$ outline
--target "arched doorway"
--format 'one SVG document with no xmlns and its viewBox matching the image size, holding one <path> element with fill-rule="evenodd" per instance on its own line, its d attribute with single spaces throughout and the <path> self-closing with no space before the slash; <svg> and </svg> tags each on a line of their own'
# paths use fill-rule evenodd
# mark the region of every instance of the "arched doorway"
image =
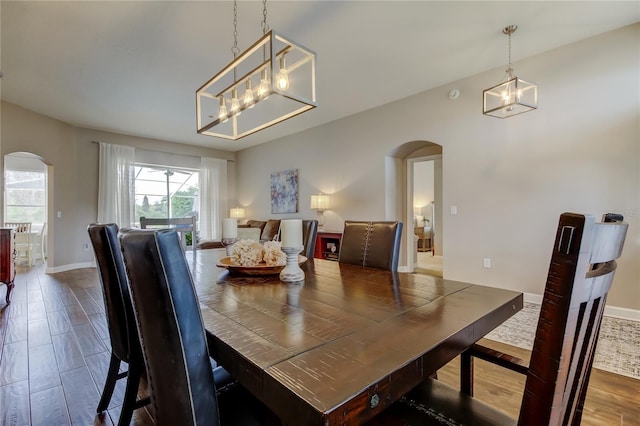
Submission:
<svg viewBox="0 0 640 426">
<path fill-rule="evenodd" d="M 400 263 L 399 272 L 413 272 L 417 263 L 417 239 L 414 234 L 416 222 L 416 207 L 426 207 L 415 205 L 416 201 L 414 197 L 414 164 L 426 161 L 434 161 L 433 200 L 424 200 L 424 205 L 433 201 L 433 212 L 429 211 L 430 222 L 432 222 L 433 236 L 432 243 L 436 247 L 435 255 L 443 256 L 444 248 L 442 210 L 442 157 L 443 151 L 442 146 L 428 141 L 411 141 L 398 146 L 391 151 L 385 161 L 385 171 L 386 181 L 385 202 L 386 218 L 391 219 L 401 218 L 405 224 L 403 232 L 403 242 L 400 255 Z"/>
<path fill-rule="evenodd" d="M 4 160 L 4 193 L 3 212 L 4 223 L 26 222 L 31 224 L 30 233 L 30 254 L 31 264 L 45 263 L 47 258 L 47 235 L 49 211 L 49 166 L 37 155 L 25 152 L 17 152 L 5 155 Z"/>
</svg>

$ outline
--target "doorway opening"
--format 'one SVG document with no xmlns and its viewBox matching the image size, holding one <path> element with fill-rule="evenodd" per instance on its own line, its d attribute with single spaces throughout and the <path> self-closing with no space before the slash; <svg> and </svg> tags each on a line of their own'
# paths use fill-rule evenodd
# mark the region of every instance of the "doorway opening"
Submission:
<svg viewBox="0 0 640 426">
<path fill-rule="evenodd" d="M 3 214 L 5 226 L 12 226 L 16 224 L 24 224 L 16 229 L 25 230 L 23 249 L 16 253 L 16 263 L 30 267 L 38 263 L 45 263 L 47 259 L 48 211 L 48 177 L 49 169 L 39 156 L 24 152 L 18 152 L 5 155 L 4 160 L 4 209 Z"/>
<path fill-rule="evenodd" d="M 441 241 L 440 234 L 441 230 L 439 216 L 435 213 L 441 205 L 441 187 L 442 155 L 436 155 L 426 157 L 412 158 L 408 160 L 408 187 L 412 183 L 413 193 L 411 199 L 408 195 L 408 200 L 412 200 L 413 226 L 416 250 L 414 257 L 414 271 L 443 277 L 441 244 L 436 244 L 436 238 Z"/>
<path fill-rule="evenodd" d="M 414 272 L 415 268 L 418 263 L 418 237 L 415 233 L 418 213 L 424 213 L 421 218 L 423 223 L 429 213 L 431 243 L 434 247 L 436 258 L 442 265 L 445 241 L 443 237 L 442 205 L 443 189 L 443 147 L 435 143 L 421 140 L 404 143 L 393 148 L 385 158 L 385 220 L 402 220 L 404 224 L 402 241 L 400 253 L 399 272 Z M 431 200 L 424 199 L 422 207 L 426 207 L 430 210 L 414 210 L 418 205 L 418 200 L 414 201 L 414 163 L 433 161 L 433 194 Z M 433 201 L 432 207 L 427 207 L 427 201 Z"/>
</svg>

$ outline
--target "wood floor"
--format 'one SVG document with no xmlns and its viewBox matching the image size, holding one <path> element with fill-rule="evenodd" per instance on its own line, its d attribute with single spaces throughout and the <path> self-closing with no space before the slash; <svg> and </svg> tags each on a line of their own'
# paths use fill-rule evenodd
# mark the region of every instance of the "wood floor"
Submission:
<svg viewBox="0 0 640 426">
<path fill-rule="evenodd" d="M 104 382 L 109 359 L 109 341 L 100 287 L 95 269 L 82 269 L 51 275 L 44 274 L 42 265 L 29 269 L 19 269 L 11 305 L 4 306 L 4 286 L 0 286 L 0 425 L 117 425 L 125 382 L 118 384 L 107 413 L 97 417 L 95 411 Z M 640 425 L 640 381 L 599 370 L 593 370 L 582 425 Z M 476 368 L 476 396 L 516 418 L 525 382 L 518 375 L 478 361 Z M 457 359 L 439 371 L 439 379 L 457 387 Z M 484 341 L 496 348 L 527 359 L 529 351 L 494 342 Z M 135 411 L 131 425 L 152 425 L 152 420 L 143 408 Z"/>
</svg>

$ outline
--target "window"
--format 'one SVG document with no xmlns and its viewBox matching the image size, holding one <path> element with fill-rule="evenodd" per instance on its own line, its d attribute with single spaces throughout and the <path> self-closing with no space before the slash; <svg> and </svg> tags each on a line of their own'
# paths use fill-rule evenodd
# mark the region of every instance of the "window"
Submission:
<svg viewBox="0 0 640 426">
<path fill-rule="evenodd" d="M 198 198 L 198 188 L 199 174 L 198 170 L 180 169 L 151 165 L 135 164 L 135 212 L 136 222 L 139 226 L 139 220 L 141 216 L 152 218 L 173 218 L 197 216 L 199 207 Z"/>
<path fill-rule="evenodd" d="M 34 171 L 13 170 L 5 169 L 5 222 L 31 222 L 34 224 L 43 224 L 46 220 L 46 172 Z"/>
</svg>

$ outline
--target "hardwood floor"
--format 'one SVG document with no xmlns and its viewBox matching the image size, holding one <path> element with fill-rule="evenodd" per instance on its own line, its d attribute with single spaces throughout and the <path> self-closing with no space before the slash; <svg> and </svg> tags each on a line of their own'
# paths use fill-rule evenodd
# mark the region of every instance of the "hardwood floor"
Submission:
<svg viewBox="0 0 640 426">
<path fill-rule="evenodd" d="M 41 265 L 30 269 L 19 268 L 11 305 L 4 306 L 4 286 L 0 286 L 0 425 L 116 425 L 124 392 L 124 381 L 118 384 L 107 413 L 97 416 L 95 412 L 108 366 L 110 345 L 98 277 L 95 269 L 82 269 L 49 275 L 44 273 Z M 594 369 L 586 403 L 583 425 L 640 425 L 640 381 Z M 477 360 L 476 371 L 476 397 L 516 417 L 519 410 L 524 380 L 515 374 Z M 457 359 L 439 371 L 439 379 L 457 387 Z M 528 358 L 528 351 L 491 341 L 483 341 L 488 345 L 524 358 Z M 132 425 L 151 425 L 153 423 L 145 408 L 134 411 Z"/>
</svg>

